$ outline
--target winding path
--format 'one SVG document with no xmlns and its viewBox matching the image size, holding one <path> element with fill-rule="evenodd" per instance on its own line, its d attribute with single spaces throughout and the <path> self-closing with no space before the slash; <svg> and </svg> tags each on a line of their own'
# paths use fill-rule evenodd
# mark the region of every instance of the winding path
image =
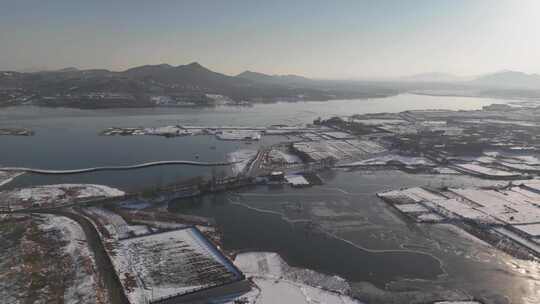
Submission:
<svg viewBox="0 0 540 304">
<path fill-rule="evenodd" d="M 78 169 L 56 170 L 44 169 L 40 169 L 20 167 L 0 167 L 0 171 L 11 172 L 24 172 L 40 174 L 75 174 L 92 172 L 101 171 L 115 171 L 139 169 L 142 168 L 155 166 L 172 165 L 201 166 L 205 167 L 228 166 L 238 162 L 202 162 L 178 160 L 173 160 L 171 161 L 163 161 L 149 162 L 140 164 L 124 166 L 107 166 L 97 167 Z"/>
</svg>

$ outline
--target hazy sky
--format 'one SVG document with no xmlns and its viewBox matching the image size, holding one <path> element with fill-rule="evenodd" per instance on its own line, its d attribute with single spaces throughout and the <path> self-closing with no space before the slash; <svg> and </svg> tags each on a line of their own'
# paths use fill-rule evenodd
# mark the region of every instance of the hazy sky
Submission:
<svg viewBox="0 0 540 304">
<path fill-rule="evenodd" d="M 72 66 L 83 68 L 107 68 L 117 70 L 144 64 L 168 63 L 176 65 L 197 61 L 214 70 L 229 74 L 235 74 L 247 69 L 268 73 L 292 73 L 315 77 L 338 78 L 365 77 L 387 77 L 437 71 L 465 75 L 479 74 L 505 69 L 518 70 L 531 73 L 540 73 L 540 0 L 398 0 L 394 1 L 266 0 L 167 1 L 163 0 L 0 0 L 0 69 L 57 68 Z"/>
</svg>

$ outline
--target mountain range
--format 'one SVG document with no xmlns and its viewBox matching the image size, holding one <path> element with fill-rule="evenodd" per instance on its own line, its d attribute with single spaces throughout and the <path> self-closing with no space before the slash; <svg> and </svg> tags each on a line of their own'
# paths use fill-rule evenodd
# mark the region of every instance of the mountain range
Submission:
<svg viewBox="0 0 540 304">
<path fill-rule="evenodd" d="M 523 88 L 540 89 L 540 74 L 529 74 L 521 72 L 515 71 L 501 71 L 499 72 L 485 75 L 478 77 L 471 81 L 474 85 L 482 85 L 496 87 Z"/>
<path fill-rule="evenodd" d="M 263 102 L 309 100 L 321 100 L 386 96 L 399 93 L 395 90 L 381 87 L 368 87 L 356 85 L 346 85 L 336 86 L 331 82 L 315 80 L 295 75 L 269 75 L 247 71 L 234 77 L 213 71 L 196 62 L 190 64 L 175 66 L 165 64 L 140 66 L 118 72 L 101 69 L 81 70 L 72 67 L 59 70 L 28 73 L 6 71 L 0 73 L 0 105 L 18 104 L 22 99 L 25 103 L 54 106 L 99 107 L 140 106 L 150 106 L 154 105 L 152 100 L 162 95 L 182 103 L 206 104 L 212 100 L 208 96 L 222 95 L 233 102 Z M 30 100 L 26 98 L 16 98 L 19 93 L 24 96 L 33 96 Z M 13 93 L 6 94 L 9 90 Z"/>
<path fill-rule="evenodd" d="M 529 74 L 517 71 L 504 70 L 498 72 L 472 77 L 463 77 L 445 73 L 438 73 L 438 72 L 413 75 L 400 78 L 399 81 L 412 82 L 452 83 L 461 84 L 465 84 L 470 86 L 489 87 L 503 89 L 519 88 L 540 89 L 540 74 Z"/>
<path fill-rule="evenodd" d="M 246 71 L 234 76 L 227 75 L 213 71 L 196 62 L 190 64 L 175 66 L 165 64 L 140 66 L 119 72 L 102 69 L 94 69 L 82 70 L 71 67 L 58 70 L 27 73 L 10 71 L 0 72 L 0 105 L 34 104 L 48 106 L 65 106 L 87 108 L 112 107 L 137 107 L 156 106 L 155 100 L 167 100 L 166 104 L 182 104 L 209 105 L 218 95 L 229 101 L 247 103 L 262 102 L 384 97 L 414 90 L 455 90 L 476 91 L 475 95 L 501 97 L 524 97 L 537 96 L 540 91 L 540 75 L 511 71 L 505 71 L 474 77 L 467 78 L 441 73 L 429 73 L 405 77 L 391 81 L 370 81 L 320 80 L 294 75 L 270 75 L 252 71 Z"/>
<path fill-rule="evenodd" d="M 409 82 L 460 82 L 468 80 L 467 78 L 458 76 L 452 74 L 436 72 L 429 73 L 425 73 L 408 76 L 400 78 L 399 80 Z"/>
</svg>

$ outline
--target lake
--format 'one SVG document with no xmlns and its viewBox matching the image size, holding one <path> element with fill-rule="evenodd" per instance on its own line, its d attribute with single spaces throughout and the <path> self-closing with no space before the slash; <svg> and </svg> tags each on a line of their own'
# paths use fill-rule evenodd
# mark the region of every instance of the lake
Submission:
<svg viewBox="0 0 540 304">
<path fill-rule="evenodd" d="M 211 136 L 165 138 L 154 136 L 99 136 L 99 132 L 108 127 L 150 127 L 176 124 L 201 125 L 265 126 L 275 124 L 295 125 L 309 123 L 318 117 L 379 112 L 400 112 L 405 110 L 438 109 L 468 110 L 477 109 L 492 103 L 504 103 L 508 101 L 465 97 L 441 97 L 407 94 L 384 98 L 353 100 L 337 100 L 325 102 L 307 102 L 260 104 L 249 107 L 179 108 L 108 109 L 98 110 L 86 110 L 62 108 L 46 108 L 29 106 L 5 108 L 0 109 L 0 127 L 24 127 L 33 129 L 36 134 L 31 137 L 0 136 L 0 166 L 18 166 L 48 169 L 69 169 L 113 165 L 126 165 L 150 161 L 175 160 L 223 161 L 227 153 L 243 148 L 255 148 L 259 145 L 268 145 L 285 139 L 280 137 L 266 137 L 259 143 L 250 146 L 240 142 L 220 141 Z M 133 190 L 171 183 L 194 176 L 212 174 L 209 168 L 178 166 L 149 168 L 126 172 L 98 172 L 67 176 L 50 176 L 27 174 L 5 187 L 16 187 L 37 184 L 64 183 L 102 183 L 128 190 Z"/>
</svg>

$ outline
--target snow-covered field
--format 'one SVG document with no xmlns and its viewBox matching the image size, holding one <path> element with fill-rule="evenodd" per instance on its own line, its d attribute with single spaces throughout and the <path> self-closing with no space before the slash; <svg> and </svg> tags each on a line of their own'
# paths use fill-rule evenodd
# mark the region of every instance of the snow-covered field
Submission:
<svg viewBox="0 0 540 304">
<path fill-rule="evenodd" d="M 475 204 L 475 209 L 510 224 L 523 224 L 540 222 L 540 211 L 538 207 L 540 204 L 540 199 L 533 200 L 530 195 L 524 197 L 521 193 L 511 190 L 499 191 L 479 189 L 450 189 L 450 191 Z"/>
<path fill-rule="evenodd" d="M 435 194 L 420 187 L 407 188 L 407 189 L 387 191 L 388 192 L 379 193 L 378 196 L 392 200 L 396 203 L 400 203 L 400 200 L 406 199 L 407 202 L 411 201 L 416 203 L 426 201 L 435 201 L 445 199 L 445 197 Z"/>
<path fill-rule="evenodd" d="M 540 252 L 540 199 L 540 195 L 537 191 L 538 180 L 530 180 L 528 181 L 518 181 L 501 188 L 448 188 L 441 192 L 442 195 L 437 195 L 419 187 L 378 193 L 378 196 L 393 204 L 397 209 L 404 213 L 418 212 L 426 214 L 422 218 L 418 217 L 418 221 L 426 221 L 439 222 L 440 220 L 434 213 L 441 217 L 455 221 L 474 222 L 480 225 L 507 225 L 506 227 L 492 228 L 503 236 L 509 238 L 535 252 Z"/>
<path fill-rule="evenodd" d="M 231 162 L 237 162 L 231 166 L 234 175 L 237 175 L 245 171 L 246 167 L 253 158 L 257 155 L 257 150 L 243 149 L 242 150 L 238 150 L 230 153 L 227 155 L 227 160 Z"/>
<path fill-rule="evenodd" d="M 102 185 L 86 184 L 58 184 L 56 185 L 48 185 L 32 187 L 0 192 L 0 196 L 4 208 L 9 204 L 10 209 L 21 209 L 35 207 L 39 207 L 43 208 L 59 206 L 67 204 L 74 203 L 79 200 L 102 197 L 112 197 L 124 195 L 124 192 L 117 189 Z"/>
<path fill-rule="evenodd" d="M 509 230 L 509 229 L 502 227 L 498 227 L 493 229 L 493 230 L 502 235 L 527 248 L 533 251 L 537 254 L 540 254 L 540 244 L 539 244 L 533 240 L 528 239 Z"/>
<path fill-rule="evenodd" d="M 399 210 L 404 213 L 427 212 L 430 210 L 419 204 L 396 204 L 395 207 Z"/>
<path fill-rule="evenodd" d="M 149 128 L 145 128 L 144 130 L 144 134 L 147 135 L 171 136 L 182 136 L 193 135 L 188 131 L 177 126 L 163 126 L 165 127 Z"/>
<path fill-rule="evenodd" d="M 252 279 L 256 286 L 252 291 L 235 299 L 248 301 L 244 303 L 256 304 L 268 304 L 272 303 L 295 304 L 312 304 L 316 303 L 337 304 L 355 304 L 362 303 L 344 294 L 349 292 L 350 288 L 347 282 L 341 278 L 323 275 L 313 271 L 296 269 L 289 266 L 277 253 L 263 252 L 250 252 L 239 254 L 235 260 L 235 265 L 243 272 Z"/>
<path fill-rule="evenodd" d="M 392 125 L 403 125 L 410 124 L 408 121 L 400 119 L 389 119 L 391 118 L 385 119 L 379 119 L 375 118 L 371 119 L 367 118 L 365 119 L 354 119 L 355 124 L 356 123 L 360 123 L 364 125 L 371 126 Z"/>
<path fill-rule="evenodd" d="M 105 227 L 113 239 L 120 239 L 128 237 L 130 231 L 130 227 L 124 219 L 119 215 L 113 212 L 103 208 L 97 207 L 89 207 L 84 209 L 84 213 L 90 215 L 94 219 L 98 220 L 103 227 Z"/>
<path fill-rule="evenodd" d="M 210 246 L 194 228 L 187 228 L 178 230 L 125 239 L 118 242 L 118 247 L 112 259 L 120 278 L 123 283 L 131 303 L 141 303 L 183 294 L 203 288 L 217 286 L 221 284 L 238 280 L 241 275 L 215 249 Z"/>
<path fill-rule="evenodd" d="M 280 150 L 276 149 L 272 149 L 268 154 L 268 155 L 270 162 L 279 163 L 294 164 L 298 164 L 302 163 L 302 161 L 297 155 Z"/>
<path fill-rule="evenodd" d="M 426 202 L 425 204 L 431 207 L 439 213 L 439 214 L 444 215 L 449 218 L 460 218 L 475 221 L 478 223 L 499 224 L 501 223 L 498 220 L 489 215 L 478 210 L 467 204 L 462 201 L 455 199 L 450 199 L 446 200 L 442 200 Z"/>
<path fill-rule="evenodd" d="M 416 216 L 417 221 L 422 222 L 439 222 L 444 220 L 445 219 L 441 216 L 435 213 L 423 213 Z"/>
<path fill-rule="evenodd" d="M 309 156 L 313 161 L 320 161 L 327 158 L 332 158 L 336 160 L 342 160 L 364 158 L 369 154 L 378 153 L 385 151 L 383 147 L 374 142 L 369 141 L 349 140 L 322 140 L 316 141 L 295 142 L 292 147 L 299 152 Z"/>
<path fill-rule="evenodd" d="M 418 166 L 435 166 L 432 162 L 425 158 L 421 157 L 414 157 L 404 156 L 393 154 L 388 155 L 367 159 L 360 161 L 342 165 L 343 166 L 352 166 L 350 167 L 359 166 L 373 166 L 386 165 L 390 162 L 397 162 L 403 165 Z"/>
<path fill-rule="evenodd" d="M 461 174 L 461 173 L 455 170 L 451 169 L 447 167 L 436 167 L 432 169 L 437 173 L 442 174 L 453 175 L 457 175 Z"/>
<path fill-rule="evenodd" d="M 260 140 L 261 138 L 261 134 L 259 131 L 251 130 L 223 130 L 223 131 L 216 133 L 216 137 L 221 140 Z"/>
<path fill-rule="evenodd" d="M 516 225 L 513 226 L 514 228 L 519 230 L 526 234 L 531 236 L 534 237 L 539 237 L 540 235 L 540 223 L 533 223 L 535 224 Z"/>
<path fill-rule="evenodd" d="M 491 168 L 475 164 L 471 164 L 458 164 L 454 167 L 465 172 L 475 174 L 479 174 L 488 176 L 497 177 L 502 178 L 500 177 L 509 178 L 516 177 L 520 175 L 518 172 L 505 171 L 498 169 Z"/>
<path fill-rule="evenodd" d="M 327 132 L 321 133 L 325 136 L 326 136 L 331 139 L 349 139 L 354 138 L 354 136 L 348 133 L 337 131 L 333 131 L 331 132 Z"/>
<path fill-rule="evenodd" d="M 66 287 L 64 295 L 65 303 L 94 303 L 98 302 L 96 291 L 98 288 L 98 283 L 99 279 L 95 269 L 95 259 L 89 249 L 86 241 L 86 237 L 81 227 L 74 221 L 66 217 L 51 215 L 39 215 L 44 220 L 39 226 L 43 231 L 52 233 L 62 239 L 65 243 L 62 249 L 69 257 L 71 261 L 71 269 L 61 270 L 66 272 L 73 271 L 73 280 L 69 280 L 70 284 Z"/>
<path fill-rule="evenodd" d="M 377 143 L 373 141 L 367 140 L 359 140 L 353 139 L 355 140 L 347 140 L 347 143 L 360 149 L 366 153 L 371 154 L 382 153 L 386 151 L 384 147 Z"/>
<path fill-rule="evenodd" d="M 76 222 L 66 217 L 46 214 L 30 214 L 12 214 L 0 220 L 0 238 L 2 245 L 0 252 L 0 303 L 90 303 L 103 304 L 108 303 L 107 291 L 96 268 L 96 262 L 83 230 Z"/>
<path fill-rule="evenodd" d="M 103 131 L 102 134 L 107 136 L 124 135 L 152 135 L 173 137 L 174 136 L 180 136 L 197 135 L 190 130 L 187 130 L 179 126 L 172 125 L 170 126 L 154 127 L 144 128 L 140 127 L 132 128 L 109 128 Z"/>
<path fill-rule="evenodd" d="M 191 226 L 180 223 L 162 221 L 158 219 L 130 218 L 136 225 L 130 224 L 120 215 L 110 210 L 96 207 L 85 207 L 82 212 L 93 222 L 105 244 L 105 247 L 130 303 L 148 303 L 148 301 L 172 297 L 207 287 L 212 287 L 225 283 L 239 280 L 241 275 L 224 256 L 219 253 L 200 232 Z M 200 227 L 206 233 L 213 233 L 213 229 L 209 227 Z"/>
</svg>

